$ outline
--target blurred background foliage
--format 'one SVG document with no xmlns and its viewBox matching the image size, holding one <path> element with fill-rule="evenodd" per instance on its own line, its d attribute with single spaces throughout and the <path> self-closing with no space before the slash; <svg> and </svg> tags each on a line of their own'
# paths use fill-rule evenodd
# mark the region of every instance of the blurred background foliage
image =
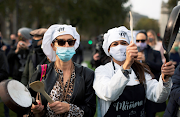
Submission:
<svg viewBox="0 0 180 117">
<path fill-rule="evenodd" d="M 122 25 L 123 25 L 124 22 L 128 12 L 129 12 L 130 8 L 130 6 L 124 7 L 124 4 L 129 0 L 45 0 L 47 1 L 41 0 L 0 0 L 0 14 L 1 18 L 0 20 L 8 20 L 10 23 L 10 27 L 12 27 L 13 23 L 15 23 L 13 19 L 14 12 L 16 13 L 17 17 L 17 29 L 18 29 L 23 26 L 32 27 L 33 24 L 35 24 L 37 29 L 38 28 L 43 27 L 48 27 L 52 24 L 58 23 L 62 23 L 70 24 L 74 26 L 78 27 L 79 31 L 89 35 L 97 35 L 103 32 L 107 31 L 107 29 Z M 13 32 L 12 30 L 11 28 L 11 32 Z"/>
<path fill-rule="evenodd" d="M 129 20 L 126 19 L 129 17 L 129 12 L 131 9 L 131 5 L 125 5 L 129 0 L 45 0 L 0 0 L 0 30 L 4 36 L 4 37 L 9 38 L 5 34 L 9 29 L 9 34 L 16 33 L 19 28 L 24 27 L 29 27 L 34 29 L 42 27 L 48 28 L 50 25 L 58 23 L 61 24 L 70 24 L 77 27 L 79 33 L 87 36 L 88 37 L 96 36 L 102 33 L 105 33 L 108 29 L 119 26 L 124 25 L 129 29 Z M 144 30 L 152 29 L 159 33 L 159 25 L 157 20 L 146 18 L 140 20 L 134 28 L 135 30 L 146 29 Z M 177 5 L 177 0 L 168 0 L 168 7 L 171 11 L 173 7 Z M 8 22 L 8 29 L 7 29 L 5 25 Z"/>
</svg>

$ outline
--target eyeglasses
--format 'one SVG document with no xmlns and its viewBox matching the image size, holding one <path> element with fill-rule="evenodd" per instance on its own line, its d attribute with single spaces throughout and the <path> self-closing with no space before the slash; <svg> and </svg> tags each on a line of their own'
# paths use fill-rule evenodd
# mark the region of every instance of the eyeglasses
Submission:
<svg viewBox="0 0 180 117">
<path fill-rule="evenodd" d="M 18 36 L 18 40 L 21 41 L 25 41 L 27 40 L 23 37 L 21 36 Z"/>
<path fill-rule="evenodd" d="M 69 46 L 73 46 L 75 43 L 76 39 L 70 39 L 66 40 L 60 39 L 56 39 L 54 42 L 58 41 L 57 42 L 59 46 L 64 46 L 67 41 L 69 45 Z"/>
<path fill-rule="evenodd" d="M 137 44 L 138 43 L 141 41 L 143 43 L 147 40 L 144 39 L 142 40 L 136 40 Z"/>
</svg>

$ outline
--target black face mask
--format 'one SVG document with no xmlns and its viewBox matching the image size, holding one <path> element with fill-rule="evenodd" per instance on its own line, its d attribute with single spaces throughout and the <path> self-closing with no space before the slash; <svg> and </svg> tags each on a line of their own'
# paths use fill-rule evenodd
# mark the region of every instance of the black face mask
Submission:
<svg viewBox="0 0 180 117">
<path fill-rule="evenodd" d="M 32 46 L 33 48 L 37 48 L 41 47 L 41 45 L 37 45 L 37 43 L 41 40 L 43 39 L 37 40 L 32 39 Z"/>
<path fill-rule="evenodd" d="M 12 40 L 12 46 L 15 45 L 16 41 L 17 40 Z"/>
</svg>

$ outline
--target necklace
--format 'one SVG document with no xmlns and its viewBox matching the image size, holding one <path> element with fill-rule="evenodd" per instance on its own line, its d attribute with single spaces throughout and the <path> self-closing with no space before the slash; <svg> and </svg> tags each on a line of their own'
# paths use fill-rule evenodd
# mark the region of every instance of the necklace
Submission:
<svg viewBox="0 0 180 117">
<path fill-rule="evenodd" d="M 67 83 L 67 87 L 65 92 L 65 86 L 66 82 L 64 85 L 63 80 L 60 79 L 63 79 L 63 75 L 61 73 L 62 71 L 57 68 L 56 63 L 55 65 L 55 69 L 56 71 L 59 75 L 59 79 L 58 80 L 60 83 L 61 87 L 63 90 L 62 95 L 62 99 L 59 100 L 61 101 L 65 101 L 66 100 L 69 88 L 71 76 L 68 78 Z M 74 66 L 72 62 L 71 69 L 70 67 L 71 73 L 72 73 L 74 69 Z"/>
</svg>

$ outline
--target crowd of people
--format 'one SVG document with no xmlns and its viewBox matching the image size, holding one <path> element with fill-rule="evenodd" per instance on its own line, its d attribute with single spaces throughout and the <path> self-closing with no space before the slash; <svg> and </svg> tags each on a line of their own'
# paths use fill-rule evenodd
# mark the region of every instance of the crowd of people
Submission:
<svg viewBox="0 0 180 117">
<path fill-rule="evenodd" d="M 92 59 L 90 62 L 95 71 L 82 65 L 83 59 L 82 50 L 83 52 L 83 46 L 80 42 L 80 36 L 75 27 L 64 24 L 55 24 L 47 28 L 41 28 L 32 30 L 31 28 L 23 27 L 18 30 L 17 34 L 10 34 L 11 44 L 8 45 L 3 42 L 3 38 L 0 32 L 0 52 L 1 56 L 0 67 L 0 82 L 6 79 L 11 78 L 20 82 L 27 87 L 31 94 L 36 100 L 37 104 L 32 104 L 30 112 L 26 115 L 27 116 L 32 117 L 36 115 L 44 117 L 70 117 L 74 116 L 81 117 L 94 117 L 97 110 L 97 117 L 108 117 L 112 116 L 123 117 L 155 117 L 157 112 L 165 111 L 164 116 L 171 117 L 180 114 L 179 107 L 179 84 L 180 68 L 179 64 L 180 60 L 179 51 L 180 44 L 176 41 L 173 45 L 170 54 L 170 61 L 166 61 L 163 52 L 162 40 L 159 39 L 153 30 L 138 30 L 134 38 L 137 42 L 132 42 L 131 31 L 123 26 L 110 29 L 104 34 L 97 35 L 97 41 L 92 55 Z M 41 100 L 37 99 L 37 93 L 30 88 L 29 84 L 42 79 L 45 86 L 45 90 L 54 102 L 49 104 L 42 94 L 41 96 Z M 5 117 L 9 117 L 9 108 L 4 104 L 4 111 Z M 42 78 L 42 65 L 47 67 L 44 75 Z M 20 117 L 26 116 L 21 113 L 17 113 L 17 117 Z M 165 104 L 169 98 L 168 105 Z"/>
</svg>

